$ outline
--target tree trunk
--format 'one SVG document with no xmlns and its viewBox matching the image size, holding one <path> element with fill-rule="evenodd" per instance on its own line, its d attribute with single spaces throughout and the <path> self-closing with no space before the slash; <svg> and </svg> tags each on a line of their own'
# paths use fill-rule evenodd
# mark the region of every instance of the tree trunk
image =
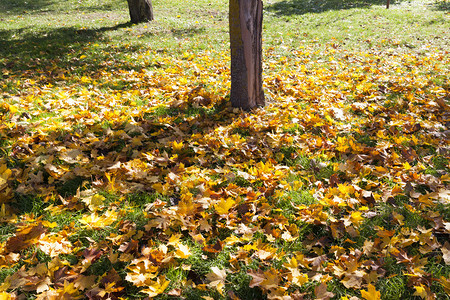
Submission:
<svg viewBox="0 0 450 300">
<path fill-rule="evenodd" d="M 151 21 L 154 19 L 153 14 L 153 10 L 151 0 L 127 0 L 130 14 L 131 22 L 135 24 L 142 22 Z"/>
<path fill-rule="evenodd" d="M 386 9 L 389 9 L 390 5 L 390 0 L 387 0 L 386 7 Z"/>
<path fill-rule="evenodd" d="M 264 106 L 264 93 L 262 87 L 262 33 L 263 5 L 261 0 L 229 0 L 229 7 L 230 44 L 231 52 L 231 95 L 230 95 L 232 106 L 248 110 L 258 106 Z"/>
</svg>

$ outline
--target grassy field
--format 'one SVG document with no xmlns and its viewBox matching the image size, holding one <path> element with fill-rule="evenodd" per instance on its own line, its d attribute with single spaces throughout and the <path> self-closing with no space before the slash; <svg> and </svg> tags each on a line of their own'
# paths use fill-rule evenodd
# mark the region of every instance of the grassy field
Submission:
<svg viewBox="0 0 450 300">
<path fill-rule="evenodd" d="M 109 0 L 100 1 L 0 0 L 0 299 L 230 299 L 450 299 L 449 84 L 450 15 L 448 1 L 393 1 L 388 11 L 383 0 L 276 0 L 264 2 L 263 57 L 266 106 L 248 113 L 229 107 L 228 2 L 223 0 L 153 1 L 155 21 L 131 26 L 125 1 Z"/>
</svg>

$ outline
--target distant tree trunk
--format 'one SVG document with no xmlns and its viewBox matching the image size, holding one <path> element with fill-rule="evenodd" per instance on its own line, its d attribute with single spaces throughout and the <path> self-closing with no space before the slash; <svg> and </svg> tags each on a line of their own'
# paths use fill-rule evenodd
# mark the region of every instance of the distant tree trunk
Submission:
<svg viewBox="0 0 450 300">
<path fill-rule="evenodd" d="M 387 0 L 386 7 L 386 9 L 389 9 L 390 4 L 390 0 Z"/>
<path fill-rule="evenodd" d="M 263 5 L 261 0 L 229 0 L 229 7 L 230 46 L 231 50 L 231 102 L 233 107 L 242 108 L 246 110 L 259 106 L 264 106 L 264 93 L 262 87 L 262 33 Z"/>
<path fill-rule="evenodd" d="M 127 0 L 130 14 L 131 22 L 135 24 L 142 22 L 151 21 L 154 19 L 153 15 L 153 11 L 152 4 L 151 0 Z"/>
</svg>

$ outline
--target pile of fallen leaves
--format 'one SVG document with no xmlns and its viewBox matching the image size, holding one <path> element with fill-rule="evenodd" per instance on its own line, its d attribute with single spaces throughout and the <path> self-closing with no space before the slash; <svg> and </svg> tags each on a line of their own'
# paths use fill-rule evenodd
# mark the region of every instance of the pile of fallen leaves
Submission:
<svg viewBox="0 0 450 300">
<path fill-rule="evenodd" d="M 431 49 L 426 53 L 407 53 L 400 48 L 385 52 L 347 52 L 333 59 L 335 47 L 329 44 L 321 55 L 330 58 L 325 64 L 317 63 L 313 47 L 293 50 L 293 57 L 279 57 L 270 49 L 266 52 L 265 87 L 268 105 L 251 113 L 230 108 L 227 98 L 229 87 L 229 58 L 220 52 L 186 53 L 179 59 L 154 52 L 159 68 L 135 70 L 100 70 L 79 76 L 57 67 L 8 75 L 4 81 L 16 87 L 2 93 L 0 133 L 2 153 L 0 163 L 0 221 L 14 230 L 0 244 L 0 269 L 13 269 L 0 286 L 1 299 L 21 299 L 21 295 L 33 295 L 38 299 L 114 299 L 143 296 L 183 297 L 195 290 L 206 299 L 212 295 L 238 299 L 245 293 L 236 282 L 240 277 L 252 292 L 265 294 L 270 299 L 329 299 L 335 296 L 344 299 L 381 299 L 382 279 L 398 277 L 405 281 L 411 294 L 428 300 L 450 292 L 450 279 L 429 266 L 440 266 L 442 274 L 450 274 L 449 159 L 449 87 L 438 83 L 448 81 L 449 52 Z M 19 207 L 22 202 L 40 202 L 44 209 L 23 211 Z M 132 200 L 146 195 L 156 196 L 143 204 Z M 175 282 L 173 272 L 183 275 Z M 140 214 L 138 219 L 129 218 L 134 212 Z M 111 88 L 124 83 L 124 90 Z"/>
</svg>

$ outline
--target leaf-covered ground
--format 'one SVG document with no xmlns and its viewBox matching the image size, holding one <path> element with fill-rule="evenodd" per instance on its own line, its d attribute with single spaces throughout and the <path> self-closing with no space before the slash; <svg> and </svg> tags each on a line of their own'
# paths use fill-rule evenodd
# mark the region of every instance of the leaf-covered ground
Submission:
<svg viewBox="0 0 450 300">
<path fill-rule="evenodd" d="M 448 7 L 441 3 L 399 2 L 388 11 L 381 6 L 385 1 L 356 1 L 354 6 L 326 7 L 331 2 L 315 1 L 306 12 L 304 1 L 266 3 L 265 19 L 264 80 L 267 106 L 247 113 L 230 107 L 228 99 L 230 82 L 225 1 L 200 1 L 196 10 L 179 0 L 169 4 L 154 0 L 155 12 L 160 5 L 160 19 L 152 23 L 129 27 L 123 7 L 116 3 L 73 2 L 66 8 L 44 2 L 24 8 L 0 2 L 10 14 L 2 16 L 0 70 L 0 204 L 0 299 L 132 299 L 150 297 L 165 299 L 449 299 L 450 288 L 449 92 Z M 73 18 L 60 16 L 64 8 Z"/>
</svg>

